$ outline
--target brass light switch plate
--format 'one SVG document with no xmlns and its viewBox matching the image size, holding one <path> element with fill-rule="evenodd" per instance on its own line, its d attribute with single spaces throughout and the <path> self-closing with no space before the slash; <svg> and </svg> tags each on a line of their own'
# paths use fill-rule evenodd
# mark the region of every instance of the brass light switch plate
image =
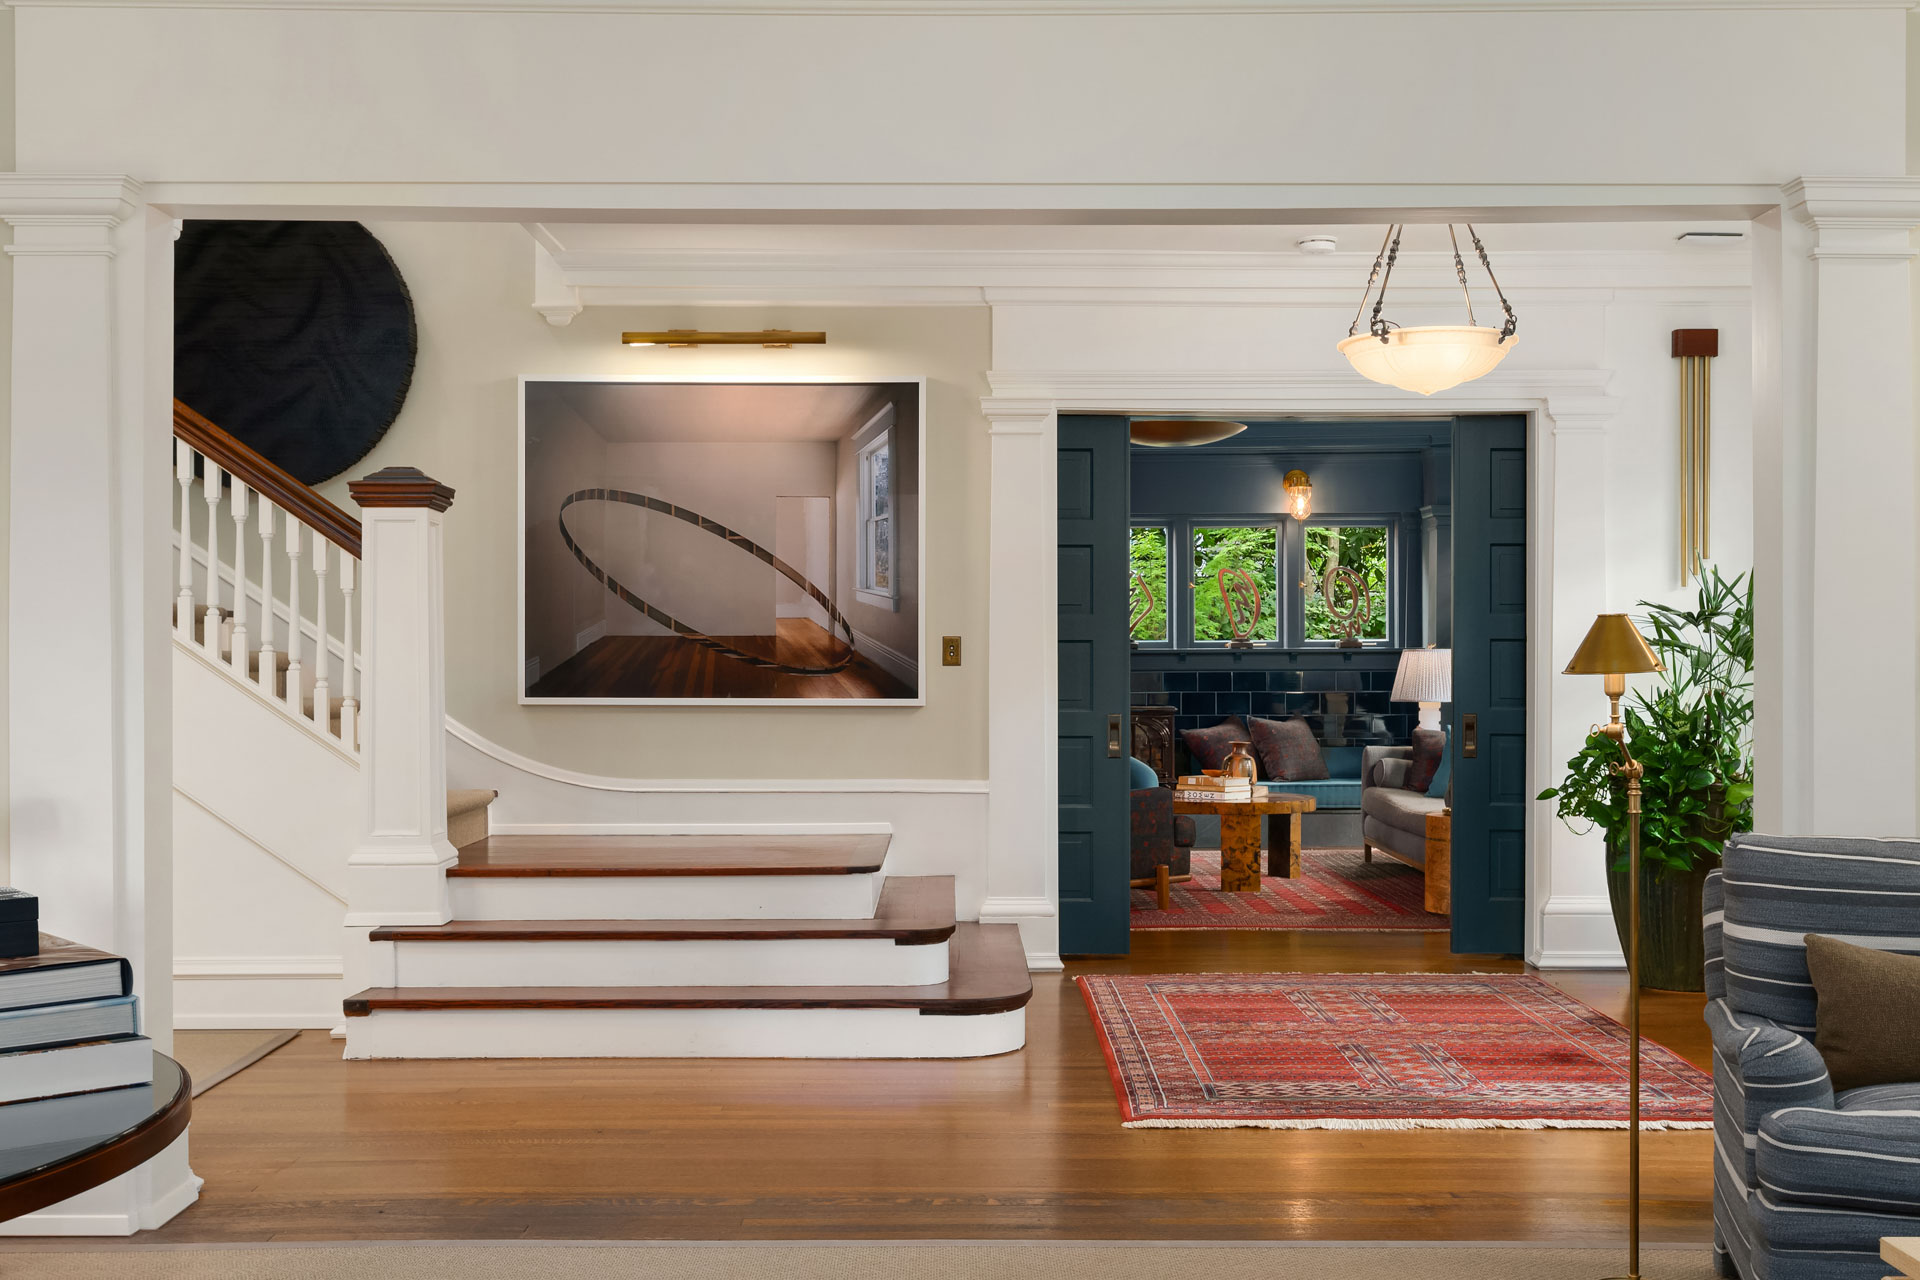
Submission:
<svg viewBox="0 0 1920 1280">
<path fill-rule="evenodd" d="M 961 638 L 957 636 L 947 636 L 942 638 L 942 664 L 946 666 L 961 666 Z"/>
</svg>

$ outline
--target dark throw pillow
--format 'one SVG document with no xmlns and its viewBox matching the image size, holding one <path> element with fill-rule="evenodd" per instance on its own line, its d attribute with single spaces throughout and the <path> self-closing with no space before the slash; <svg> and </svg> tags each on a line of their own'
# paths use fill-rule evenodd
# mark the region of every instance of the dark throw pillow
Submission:
<svg viewBox="0 0 1920 1280">
<path fill-rule="evenodd" d="M 1305 719 L 1296 718 L 1279 721 L 1255 718 L 1250 722 L 1251 738 L 1263 775 L 1270 780 L 1306 781 L 1329 778 L 1329 772 L 1319 744 Z"/>
<path fill-rule="evenodd" d="M 1247 741 L 1249 737 L 1247 725 L 1237 716 L 1207 728 L 1183 730 L 1181 735 L 1196 768 L 1204 770 L 1216 770 L 1222 768 L 1230 750 L 1230 743 L 1237 741 Z"/>
<path fill-rule="evenodd" d="M 1439 730 L 1416 728 L 1412 734 L 1411 764 L 1404 785 L 1405 789 L 1425 794 L 1434 780 L 1445 754 L 1445 734 Z"/>
<path fill-rule="evenodd" d="M 1835 1092 L 1873 1085 L 1920 1082 L 1920 956 L 1893 954 L 1811 933 L 1806 938 L 1808 968 L 1817 997 L 1816 1048 L 1826 1062 Z"/>
</svg>

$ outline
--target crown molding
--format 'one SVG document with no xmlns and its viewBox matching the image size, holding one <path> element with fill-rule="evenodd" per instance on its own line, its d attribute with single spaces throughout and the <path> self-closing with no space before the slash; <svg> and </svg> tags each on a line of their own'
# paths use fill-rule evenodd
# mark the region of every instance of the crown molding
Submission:
<svg viewBox="0 0 1920 1280">
<path fill-rule="evenodd" d="M 537 309 L 557 324 L 586 306 L 713 305 L 1128 305 L 1308 307 L 1350 306 L 1357 302 L 1374 254 L 1349 250 L 1319 257 L 1294 251 L 983 249 L 838 250 L 694 250 L 654 248 L 567 250 L 563 231 L 533 223 Z M 1627 293 L 1644 300 L 1744 300 L 1751 285 L 1751 254 L 1745 245 L 1649 250 L 1522 251 L 1495 255 L 1507 293 L 1526 304 L 1592 304 Z M 1450 254 L 1426 251 L 1401 254 L 1393 279 L 1388 308 L 1459 307 L 1462 295 Z M 1478 265 L 1468 268 L 1476 306 L 1492 311 L 1498 306 Z"/>
<path fill-rule="evenodd" d="M 126 175 L 76 175 L 0 172 L 0 218 L 14 226 L 113 226 L 128 217 L 142 202 L 142 183 Z"/>
<path fill-rule="evenodd" d="M 1792 215 L 1816 230 L 1816 244 L 1810 254 L 1813 259 L 1903 261 L 1913 258 L 1912 232 L 1920 226 L 1920 177 L 1899 175 L 1859 177 L 1802 177 L 1782 186 L 1783 204 Z"/>
<path fill-rule="evenodd" d="M 1474 381 L 1427 398 L 1375 383 L 1347 370 L 1305 371 L 1181 371 L 1081 370 L 987 371 L 991 395 L 982 399 L 983 412 L 997 424 L 1002 417 L 1069 411 L 1102 412 L 1216 412 L 1251 415 L 1294 412 L 1383 415 L 1420 407 L 1435 416 L 1542 408 L 1558 427 L 1600 430 L 1620 412 L 1625 399 L 1607 393 L 1614 375 L 1610 369 L 1515 369 L 1504 366 Z"/>
<path fill-rule="evenodd" d="M 902 17 L 1057 17 L 1385 15 L 1451 13 L 1493 14 L 1550 12 L 1795 11 L 1906 11 L 1915 7 L 1915 0 L 3 0 L 9 8 L 238 9 L 305 11 L 368 11 L 391 10 L 447 12 L 598 13 L 687 16 Z"/>
</svg>

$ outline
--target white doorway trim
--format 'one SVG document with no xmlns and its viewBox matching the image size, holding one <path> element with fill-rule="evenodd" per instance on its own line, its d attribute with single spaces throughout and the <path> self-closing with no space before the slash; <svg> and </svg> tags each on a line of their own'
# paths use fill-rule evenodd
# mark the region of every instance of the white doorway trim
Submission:
<svg viewBox="0 0 1920 1280">
<path fill-rule="evenodd" d="M 1606 608 L 1606 430 L 1623 402 L 1608 392 L 1611 369 L 1502 370 L 1425 402 L 1347 373 L 1220 373 L 1129 371 L 992 371 L 982 406 L 992 440 L 989 551 L 989 785 L 987 895 L 981 919 L 1017 923 L 1034 970 L 1058 970 L 1057 775 L 1057 617 L 1055 457 L 1060 413 L 1200 412 L 1252 416 L 1449 416 L 1465 413 L 1521 413 L 1529 419 L 1528 796 L 1535 795 L 1586 737 L 1600 693 L 1553 677 L 1596 613 Z M 1568 831 L 1545 802 L 1529 802 L 1525 958 L 1544 968 L 1620 967 L 1622 960 L 1614 932 L 1598 840 Z"/>
</svg>

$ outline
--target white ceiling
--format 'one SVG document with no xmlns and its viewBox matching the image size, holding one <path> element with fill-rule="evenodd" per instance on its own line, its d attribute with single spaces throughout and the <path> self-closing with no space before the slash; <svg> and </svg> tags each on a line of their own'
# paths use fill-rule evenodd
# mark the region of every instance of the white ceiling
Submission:
<svg viewBox="0 0 1920 1280">
<path fill-rule="evenodd" d="M 543 403 L 559 402 L 569 408 L 610 444 L 682 442 L 829 442 L 846 436 L 870 419 L 890 393 L 885 386 L 869 383 L 817 384 L 666 383 L 636 382 L 555 381 L 528 383 L 528 410 L 535 413 Z"/>
</svg>

